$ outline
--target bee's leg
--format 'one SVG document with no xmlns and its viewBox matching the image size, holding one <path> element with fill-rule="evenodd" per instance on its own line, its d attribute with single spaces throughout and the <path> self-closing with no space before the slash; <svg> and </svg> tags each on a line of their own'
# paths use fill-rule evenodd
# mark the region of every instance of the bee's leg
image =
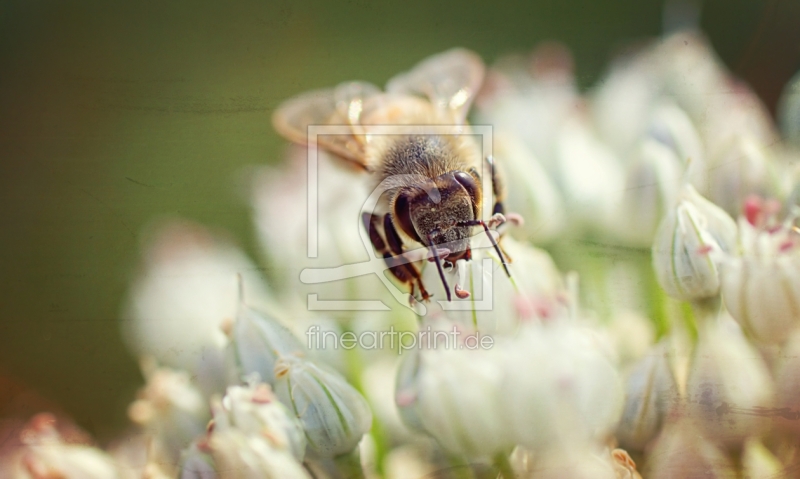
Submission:
<svg viewBox="0 0 800 479">
<path fill-rule="evenodd" d="M 414 291 L 414 287 L 415 277 L 412 271 L 409 271 L 409 267 L 416 269 L 411 263 L 402 263 L 403 257 L 399 258 L 390 251 L 380 233 L 377 226 L 380 221 L 380 216 L 368 213 L 362 213 L 362 220 L 368 233 L 371 242 L 377 253 L 382 256 L 390 272 L 401 282 L 410 285 L 412 296 Z M 420 288 L 424 300 L 429 297 L 426 291 L 422 287 Z"/>
<path fill-rule="evenodd" d="M 495 202 L 493 208 L 492 215 L 506 215 L 504 204 L 506 193 L 502 175 L 498 170 L 495 160 L 492 156 L 487 156 L 486 162 L 491 178 L 492 191 Z M 498 240 L 498 247 L 506 257 L 510 263 L 514 261 L 502 247 L 501 240 L 504 232 L 499 227 L 498 230 L 501 236 Z M 512 224 L 521 224 L 522 217 L 514 213 L 510 213 L 507 218 Z"/>
<path fill-rule="evenodd" d="M 384 232 L 389 248 L 394 255 L 400 256 L 404 253 L 404 249 L 402 239 L 399 235 L 394 225 L 390 215 L 386 214 L 384 217 Z M 405 263 L 404 265 L 407 271 L 416 283 L 419 288 L 423 300 L 427 300 L 430 296 L 423 284 L 421 278 L 421 274 L 418 268 L 412 263 Z"/>
</svg>

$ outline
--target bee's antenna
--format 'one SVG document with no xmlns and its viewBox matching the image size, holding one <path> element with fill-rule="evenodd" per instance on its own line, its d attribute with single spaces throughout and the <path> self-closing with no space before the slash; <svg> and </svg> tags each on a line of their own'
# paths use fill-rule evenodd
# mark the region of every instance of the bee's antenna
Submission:
<svg viewBox="0 0 800 479">
<path fill-rule="evenodd" d="M 448 301 L 451 301 L 451 293 L 446 279 L 444 273 L 442 264 L 441 259 L 439 255 L 439 251 L 433 243 L 431 236 L 431 233 L 427 234 L 427 238 L 431 254 L 436 264 L 439 275 L 444 287 Z"/>
<path fill-rule="evenodd" d="M 506 273 L 509 278 L 511 277 L 504 255 L 498 244 L 492 235 L 488 226 L 483 220 L 472 220 L 461 222 L 456 224 L 456 226 L 474 226 L 481 225 L 498 255 L 501 262 Z"/>
</svg>

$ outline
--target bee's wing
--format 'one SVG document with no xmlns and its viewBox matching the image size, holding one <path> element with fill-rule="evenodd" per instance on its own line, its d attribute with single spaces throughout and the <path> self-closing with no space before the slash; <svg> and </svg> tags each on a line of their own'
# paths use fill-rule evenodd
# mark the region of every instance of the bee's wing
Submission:
<svg viewBox="0 0 800 479">
<path fill-rule="evenodd" d="M 460 123 L 464 121 L 472 102 L 477 94 L 484 78 L 485 68 L 482 60 L 477 54 L 465 49 L 453 49 L 425 59 L 408 72 L 397 75 L 388 82 L 387 89 L 388 93 L 419 95 L 427 97 L 432 104 L 439 109 L 451 112 Z"/>
<path fill-rule="evenodd" d="M 348 82 L 331 89 L 311 91 L 288 100 L 279 106 L 273 116 L 273 124 L 277 132 L 292 142 L 307 145 L 313 142 L 308 133 L 308 125 L 346 126 L 344 134 L 318 135 L 315 140 L 319 146 L 336 155 L 353 162 L 363 169 L 369 169 L 365 156 L 365 136 L 360 124 L 365 104 L 382 93 L 378 87 L 364 82 Z"/>
</svg>

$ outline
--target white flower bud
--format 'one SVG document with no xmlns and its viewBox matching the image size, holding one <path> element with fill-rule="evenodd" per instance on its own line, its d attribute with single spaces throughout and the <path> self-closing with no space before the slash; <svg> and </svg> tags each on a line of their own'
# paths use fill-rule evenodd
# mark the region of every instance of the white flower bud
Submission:
<svg viewBox="0 0 800 479">
<path fill-rule="evenodd" d="M 172 460 L 177 460 L 181 451 L 185 448 L 197 437 L 203 434 L 210 417 L 208 405 L 200 392 L 191 382 L 186 372 L 163 368 L 155 369 L 153 365 L 145 364 L 146 385 L 139 393 L 137 399 L 128 407 L 128 414 L 131 420 L 145 428 L 156 440 L 156 448 Z"/>
<path fill-rule="evenodd" d="M 453 269 L 444 273 L 451 290 L 456 284 L 470 293 L 468 297 L 461 299 L 451 292 L 452 301 L 448 303 L 436 266 L 429 262 L 423 271 L 423 279 L 434 299 L 427 305 L 427 317 L 446 317 L 467 329 L 476 329 L 483 334 L 507 334 L 513 332 L 522 324 L 559 316 L 565 314 L 567 293 L 561 275 L 549 254 L 543 250 L 533 247 L 527 243 L 504 237 L 501 244 L 507 256 L 507 265 L 512 277 L 508 277 L 490 245 L 486 241 L 479 249 L 473 241 L 473 258 L 470 262 L 459 261 Z M 478 236 L 478 241 L 483 241 L 485 237 Z"/>
<path fill-rule="evenodd" d="M 213 456 L 217 473 L 221 479 L 311 479 L 303 467 L 292 455 L 288 450 L 273 447 L 266 438 L 258 435 L 248 435 L 235 428 L 216 428 L 207 441 Z"/>
<path fill-rule="evenodd" d="M 571 66 L 572 61 L 569 51 L 562 47 L 550 44 L 536 49 L 530 59 L 522 57 L 507 57 L 498 61 L 487 74 L 486 91 L 477 102 L 477 117 L 480 124 L 492 124 L 496 132 L 505 131 L 523 140 L 544 167 L 552 172 L 557 163 L 554 142 L 562 125 L 582 101 L 576 86 Z"/>
<path fill-rule="evenodd" d="M 503 372 L 498 361 L 494 360 L 492 351 L 448 349 L 425 351 L 422 355 L 422 368 L 418 382 L 419 394 L 417 408 L 424 429 L 449 451 L 476 459 L 492 459 L 495 455 L 513 447 L 513 439 L 509 435 L 503 417 L 504 413 L 500 401 Z"/>
<path fill-rule="evenodd" d="M 504 204 L 506 211 L 520 214 L 524 219 L 524 224 L 510 229 L 509 233 L 518 238 L 541 243 L 554 240 L 564 227 L 566 218 L 563 201 L 549 174 L 530 150 L 518 137 L 499 132 L 494 135 L 494 155 L 496 159 L 496 168 L 507 194 Z"/>
<path fill-rule="evenodd" d="M 771 419 L 757 413 L 773 406 L 775 398 L 775 389 L 767 366 L 757 350 L 748 344 L 735 322 L 724 317 L 719 320 L 708 323 L 701 329 L 698 345 L 688 373 L 686 393 L 687 397 L 687 414 L 710 440 L 733 447 L 741 444 L 747 437 L 756 436 L 771 424 Z"/>
<path fill-rule="evenodd" d="M 281 357 L 289 355 L 303 355 L 304 347 L 294 335 L 273 316 L 255 310 L 241 303 L 235 321 L 229 330 L 229 342 L 227 348 L 228 370 L 229 382 L 233 384 L 239 383 L 242 379 L 255 373 L 265 382 L 274 384 L 274 370 L 277 360 Z"/>
<path fill-rule="evenodd" d="M 299 419 L 305 432 L 309 447 L 322 457 L 333 457 L 351 452 L 371 426 L 372 416 L 368 404 L 358 391 L 349 384 L 337 373 L 296 357 L 288 356 L 279 358 L 275 367 L 275 392 L 280 399 Z"/>
<path fill-rule="evenodd" d="M 653 139 L 646 139 L 639 145 L 632 162 L 627 168 L 624 191 L 617 208 L 611 227 L 610 234 L 619 239 L 625 244 L 638 247 L 645 247 L 652 245 L 654 236 L 660 221 L 675 202 L 679 190 L 684 167 L 672 149 Z"/>
<path fill-rule="evenodd" d="M 254 384 L 247 386 L 233 386 L 228 389 L 222 403 L 224 410 L 228 415 L 229 424 L 247 434 L 254 435 L 260 435 L 267 439 L 273 447 L 288 449 L 298 461 L 302 461 L 305 454 L 306 440 L 302 426 L 299 421 L 278 399 L 267 384 Z"/>
<path fill-rule="evenodd" d="M 722 263 L 721 274 L 721 289 L 726 308 L 745 330 L 759 340 L 772 343 L 782 343 L 794 329 L 800 326 L 800 236 L 789 226 L 771 228 L 754 226 L 744 218 L 740 218 L 739 225 L 741 256 L 728 256 Z"/>
<path fill-rule="evenodd" d="M 618 204 L 624 190 L 625 173 L 622 165 L 615 153 L 596 136 L 583 116 L 576 114 L 565 124 L 558 134 L 556 142 L 557 160 L 555 178 L 562 189 L 571 218 L 570 225 L 580 228 L 606 230 L 615 213 L 615 206 Z"/>
<path fill-rule="evenodd" d="M 736 224 L 724 211 L 698 194 L 692 186 L 686 185 L 681 193 L 677 204 L 661 222 L 657 231 L 652 250 L 653 263 L 659 283 L 670 296 L 683 300 L 700 299 L 714 296 L 718 293 L 720 284 L 718 269 L 719 254 L 731 252 L 735 246 Z"/>
<path fill-rule="evenodd" d="M 610 457 L 602 454 L 588 452 L 583 448 L 579 447 L 577 451 L 566 448 L 561 448 L 555 451 L 545 453 L 534 464 L 530 474 L 525 476 L 526 479 L 560 479 L 564 478 L 577 479 L 618 479 L 619 477 Z"/>
<path fill-rule="evenodd" d="M 624 399 L 621 379 L 593 336 L 580 329 L 564 324 L 554 324 L 547 326 L 532 325 L 523 329 L 517 338 L 509 339 L 509 343 L 498 342 L 495 348 L 503 357 L 504 380 L 500 387 L 503 412 L 516 443 L 523 445 L 534 452 L 551 447 L 556 441 L 601 440 L 613 432 L 621 415 Z"/>
<path fill-rule="evenodd" d="M 709 167 L 707 197 L 731 215 L 736 216 L 740 214 L 746 198 L 753 194 L 768 197 L 779 196 L 780 188 L 777 165 L 766 149 L 767 145 L 763 145 L 752 136 L 743 134 L 731 137 L 716 150 L 709 159 Z"/>
<path fill-rule="evenodd" d="M 590 92 L 592 116 L 597 129 L 603 140 L 618 152 L 623 154 L 630 150 L 646 132 L 653 105 L 659 99 L 659 72 L 652 54 L 648 49 L 641 53 L 616 59 L 611 64 L 604 78 Z"/>
<path fill-rule="evenodd" d="M 667 357 L 667 350 L 666 343 L 661 343 L 639 361 L 630 372 L 626 384 L 626 395 L 625 406 L 620 423 L 617 428 L 616 436 L 621 446 L 630 450 L 641 451 L 657 435 L 672 404 L 679 400 L 679 391 Z"/>
</svg>

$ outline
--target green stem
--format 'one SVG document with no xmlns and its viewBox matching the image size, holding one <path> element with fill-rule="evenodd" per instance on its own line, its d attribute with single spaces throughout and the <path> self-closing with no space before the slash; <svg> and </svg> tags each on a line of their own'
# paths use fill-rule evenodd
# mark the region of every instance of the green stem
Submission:
<svg viewBox="0 0 800 479">
<path fill-rule="evenodd" d="M 640 259 L 636 260 L 640 271 L 645 281 L 646 287 L 645 294 L 647 299 L 648 313 L 655 327 L 656 341 L 658 341 L 669 333 L 671 329 L 671 323 L 667 309 L 668 307 L 668 297 L 658 282 L 652 263 L 650 256 L 647 255 L 645 260 Z"/>
<path fill-rule="evenodd" d="M 385 476 L 384 462 L 389 450 L 388 439 L 384 428 L 379 419 L 373 415 L 372 426 L 369 434 L 373 437 L 375 448 L 375 468 L 379 477 Z M 363 374 L 363 365 L 360 356 L 361 352 L 354 348 L 349 350 L 345 350 L 345 356 L 346 366 L 350 382 L 363 396 L 368 397 L 365 393 L 362 380 Z M 352 330 L 348 327 L 342 328 L 347 331 Z M 342 476 L 349 479 L 350 476 Z"/>
<path fill-rule="evenodd" d="M 691 301 L 688 307 L 684 306 L 684 316 L 688 323 L 688 318 L 691 318 L 693 330 L 689 331 L 693 333 L 693 340 L 696 342 L 700 330 L 707 329 L 704 327 L 718 319 L 721 306 L 721 300 L 719 295 L 714 297 Z"/>
<path fill-rule="evenodd" d="M 516 477 L 513 470 L 508 457 L 505 453 L 500 453 L 495 456 L 494 461 L 495 465 L 499 470 L 503 479 L 513 479 Z"/>
</svg>

